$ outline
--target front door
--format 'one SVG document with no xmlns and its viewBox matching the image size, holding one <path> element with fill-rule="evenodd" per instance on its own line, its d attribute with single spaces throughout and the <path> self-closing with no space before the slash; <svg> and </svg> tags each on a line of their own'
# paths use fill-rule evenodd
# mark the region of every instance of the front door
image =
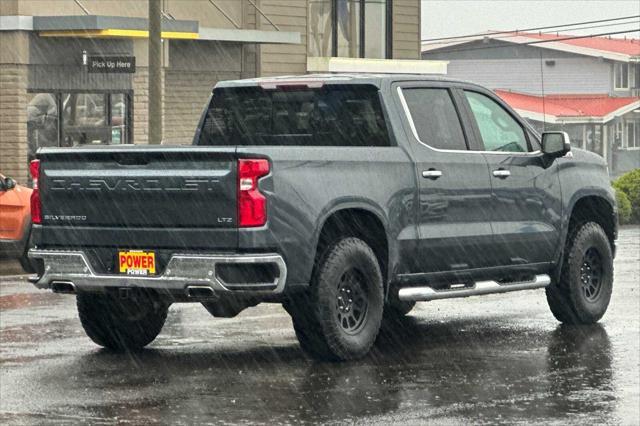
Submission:
<svg viewBox="0 0 640 426">
<path fill-rule="evenodd" d="M 501 265 L 517 265 L 543 263 L 552 261 L 560 240 L 561 204 L 560 184 L 556 164 L 546 160 L 540 150 L 539 143 L 533 135 L 508 108 L 488 93 L 466 90 L 463 95 L 471 114 L 474 118 L 475 133 L 483 146 L 484 155 L 489 165 L 493 197 L 491 217 L 494 234 Z"/>
<path fill-rule="evenodd" d="M 474 140 L 469 137 L 471 130 L 464 124 L 466 120 L 457 105 L 459 94 L 446 85 L 437 83 L 421 84 L 403 83 L 396 88 L 399 104 L 404 111 L 403 119 L 413 155 L 419 188 L 418 206 L 419 248 L 420 270 L 424 273 L 444 272 L 465 275 L 467 270 L 495 266 L 496 262 L 491 250 L 492 235 L 491 220 L 491 185 L 487 163 L 482 153 L 470 152 Z"/>
</svg>

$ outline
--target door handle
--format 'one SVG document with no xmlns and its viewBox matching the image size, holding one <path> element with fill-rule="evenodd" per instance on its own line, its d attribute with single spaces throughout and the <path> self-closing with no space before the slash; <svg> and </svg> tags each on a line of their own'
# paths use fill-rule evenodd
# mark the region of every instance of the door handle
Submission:
<svg viewBox="0 0 640 426">
<path fill-rule="evenodd" d="M 511 174 L 509 170 L 502 169 L 498 169 L 493 171 L 493 176 L 504 179 L 505 178 L 509 177 L 510 175 Z"/>
<path fill-rule="evenodd" d="M 431 169 L 422 171 L 422 175 L 425 179 L 426 178 L 434 180 L 437 179 L 442 176 L 442 172 L 440 170 Z"/>
</svg>

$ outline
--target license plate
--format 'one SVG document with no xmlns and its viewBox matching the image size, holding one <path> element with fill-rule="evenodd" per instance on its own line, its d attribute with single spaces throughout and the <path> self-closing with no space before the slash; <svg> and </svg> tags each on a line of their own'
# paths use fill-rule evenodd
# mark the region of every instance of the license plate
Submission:
<svg viewBox="0 0 640 426">
<path fill-rule="evenodd" d="M 156 273 L 155 252 L 135 251 L 119 251 L 118 257 L 119 259 L 119 269 L 120 273 L 124 273 L 130 275 L 152 275 Z"/>
</svg>

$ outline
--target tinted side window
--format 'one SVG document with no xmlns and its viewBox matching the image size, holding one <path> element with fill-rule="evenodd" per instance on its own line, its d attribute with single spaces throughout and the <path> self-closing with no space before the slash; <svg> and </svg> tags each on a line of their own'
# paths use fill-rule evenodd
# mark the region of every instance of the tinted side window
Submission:
<svg viewBox="0 0 640 426">
<path fill-rule="evenodd" d="M 390 142 L 380 100 L 378 89 L 372 85 L 360 85 L 326 85 L 320 88 L 283 87 L 275 90 L 256 87 L 222 88 L 214 91 L 211 102 L 206 113 L 197 145 L 259 145 L 346 146 L 389 146 Z"/>
<path fill-rule="evenodd" d="M 482 140 L 486 151 L 527 152 L 528 148 L 527 142 L 523 128 L 502 106 L 490 98 L 480 93 L 465 91 L 465 94 L 470 106 L 481 134 Z"/>
<path fill-rule="evenodd" d="M 448 89 L 420 88 L 409 88 L 402 91 L 414 125 L 420 141 L 432 147 L 440 149 L 461 150 L 467 150 L 465 139 L 459 118 Z"/>
</svg>

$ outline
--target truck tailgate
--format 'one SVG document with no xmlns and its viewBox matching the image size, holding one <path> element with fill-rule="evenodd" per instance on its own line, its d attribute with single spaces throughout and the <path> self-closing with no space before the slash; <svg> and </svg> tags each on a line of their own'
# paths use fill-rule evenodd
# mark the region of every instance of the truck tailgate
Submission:
<svg viewBox="0 0 640 426">
<path fill-rule="evenodd" d="M 66 226 L 136 228 L 170 227 L 175 228 L 235 228 L 237 212 L 236 165 L 234 149 L 158 146 L 128 146 L 44 151 L 40 153 L 41 171 L 39 183 L 42 200 L 42 224 Z"/>
</svg>

